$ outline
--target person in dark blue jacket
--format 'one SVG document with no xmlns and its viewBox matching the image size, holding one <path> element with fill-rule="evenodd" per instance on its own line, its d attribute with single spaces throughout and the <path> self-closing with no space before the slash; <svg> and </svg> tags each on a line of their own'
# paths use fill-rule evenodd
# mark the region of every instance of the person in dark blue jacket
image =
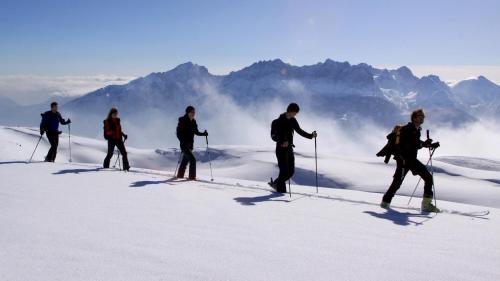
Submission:
<svg viewBox="0 0 500 281">
<path fill-rule="evenodd" d="M 61 115 L 58 111 L 58 104 L 54 101 L 51 105 L 51 110 L 46 112 L 42 114 L 42 120 L 40 124 L 40 134 L 43 136 L 46 131 L 47 137 L 51 146 L 45 158 L 45 162 L 54 162 L 56 157 L 58 144 L 59 140 L 59 136 L 62 132 L 59 129 L 59 124 L 66 125 L 71 123 L 71 119 L 64 120 Z"/>
<path fill-rule="evenodd" d="M 196 180 L 196 160 L 192 152 L 194 144 L 194 135 L 201 136 L 208 136 L 207 131 L 201 132 L 199 131 L 195 118 L 195 108 L 192 106 L 188 106 L 185 111 L 185 115 L 179 118 L 179 120 L 176 132 L 178 138 L 180 142 L 180 146 L 182 153 L 182 160 L 179 167 L 177 178 L 184 178 L 185 171 L 188 163 L 189 163 L 189 180 Z"/>
</svg>

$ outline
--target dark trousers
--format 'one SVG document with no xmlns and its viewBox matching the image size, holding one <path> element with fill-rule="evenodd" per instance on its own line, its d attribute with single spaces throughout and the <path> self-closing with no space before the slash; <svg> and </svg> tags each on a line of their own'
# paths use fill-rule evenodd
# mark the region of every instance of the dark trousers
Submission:
<svg viewBox="0 0 500 281">
<path fill-rule="evenodd" d="M 433 189 L 432 191 L 433 183 L 433 178 L 431 174 L 427 169 L 425 165 L 420 162 L 420 161 L 416 159 L 412 160 L 404 166 L 401 160 L 397 160 L 397 167 L 394 175 L 393 180 L 389 188 L 385 194 L 383 198 L 384 202 L 390 203 L 395 194 L 400 187 L 408 171 L 411 171 L 413 175 L 418 175 L 423 179 L 424 183 L 424 197 L 431 198 L 433 197 Z"/>
<path fill-rule="evenodd" d="M 56 158 L 59 140 L 59 132 L 55 132 L 47 131 L 47 137 L 51 146 L 46 156 L 45 161 L 52 162 L 54 162 Z"/>
<path fill-rule="evenodd" d="M 178 171 L 177 177 L 179 178 L 183 178 L 185 173 L 186 168 L 189 162 L 189 179 L 196 179 L 196 159 L 193 154 L 191 149 L 182 149 L 182 155 L 183 155 Z"/>
<path fill-rule="evenodd" d="M 108 140 L 108 148 L 106 158 L 105 156 L 103 167 L 105 168 L 109 168 L 110 162 L 111 159 L 114 153 L 114 149 L 116 145 L 122 157 L 123 164 L 123 168 L 124 170 L 128 170 L 130 168 L 128 160 L 127 153 L 123 140 Z"/>
<path fill-rule="evenodd" d="M 293 175 L 295 171 L 295 161 L 294 157 L 293 148 L 289 147 L 285 148 L 281 147 L 276 147 L 276 155 L 278 163 L 279 171 L 279 176 L 275 179 L 274 183 L 276 184 L 277 190 L 279 192 L 286 193 L 286 181 L 290 179 Z"/>
</svg>

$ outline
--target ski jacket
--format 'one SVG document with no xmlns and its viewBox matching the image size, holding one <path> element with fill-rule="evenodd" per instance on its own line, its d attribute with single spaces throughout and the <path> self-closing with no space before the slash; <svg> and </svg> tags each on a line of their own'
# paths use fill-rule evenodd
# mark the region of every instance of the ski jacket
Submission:
<svg viewBox="0 0 500 281">
<path fill-rule="evenodd" d="M 59 124 L 65 125 L 69 123 L 68 121 L 63 119 L 60 113 L 58 112 L 55 113 L 51 111 L 46 112 L 42 114 L 42 119 L 40 125 L 40 131 L 57 132 L 59 132 Z"/>
<path fill-rule="evenodd" d="M 298 133 L 305 138 L 312 139 L 313 135 L 308 133 L 301 129 L 296 119 L 294 118 L 289 119 L 286 117 L 286 113 L 282 113 L 276 121 L 276 127 L 274 132 L 272 132 L 272 137 L 276 142 L 278 147 L 281 147 L 282 144 L 287 141 L 289 145 L 289 147 L 293 147 L 293 140 L 294 132 Z"/>
<path fill-rule="evenodd" d="M 422 148 L 424 142 L 420 140 L 421 134 L 421 128 L 417 128 L 412 122 L 410 122 L 401 128 L 400 133 L 400 142 L 396 150 L 395 155 L 398 156 L 402 156 L 406 160 L 413 160 L 417 159 L 418 150 Z"/>
<path fill-rule="evenodd" d="M 120 120 L 119 118 L 110 118 L 112 119 L 107 119 L 103 121 L 104 123 L 104 135 L 106 140 L 121 140 L 124 134 L 121 127 Z"/>
<path fill-rule="evenodd" d="M 194 145 L 194 135 L 201 136 L 205 136 L 206 134 L 199 132 L 197 124 L 195 119 L 190 120 L 187 114 L 178 119 L 178 125 L 176 131 L 177 137 L 179 140 L 181 149 L 188 149 L 192 150 Z"/>
</svg>

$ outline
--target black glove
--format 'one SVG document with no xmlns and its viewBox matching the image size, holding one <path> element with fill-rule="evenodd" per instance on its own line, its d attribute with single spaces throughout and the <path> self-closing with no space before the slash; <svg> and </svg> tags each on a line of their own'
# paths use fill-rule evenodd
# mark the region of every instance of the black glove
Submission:
<svg viewBox="0 0 500 281">
<path fill-rule="evenodd" d="M 43 136 L 45 132 L 44 130 L 40 130 L 40 135 Z"/>
<path fill-rule="evenodd" d="M 203 134 L 204 136 L 208 136 L 208 133 L 206 129 Z"/>
<path fill-rule="evenodd" d="M 435 149 L 439 147 L 440 147 L 440 143 L 438 142 L 434 142 L 436 143 L 432 143 L 430 147 L 433 149 Z"/>
<path fill-rule="evenodd" d="M 66 122 L 66 124 L 71 124 L 71 119 L 68 118 Z"/>
<path fill-rule="evenodd" d="M 432 139 L 427 139 L 427 140 L 423 142 L 422 147 L 430 148 L 432 144 Z"/>
<path fill-rule="evenodd" d="M 126 140 L 128 139 L 128 135 L 124 134 L 122 134 L 125 141 Z"/>
</svg>

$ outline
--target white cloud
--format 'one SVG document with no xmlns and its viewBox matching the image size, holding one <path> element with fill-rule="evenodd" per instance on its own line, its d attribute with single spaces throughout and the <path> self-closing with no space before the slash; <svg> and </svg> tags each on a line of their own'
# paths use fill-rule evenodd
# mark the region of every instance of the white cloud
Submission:
<svg viewBox="0 0 500 281">
<path fill-rule="evenodd" d="M 5 76 L 0 76 L 0 96 L 7 97 L 15 101 L 20 104 L 26 105 L 39 103 L 44 101 L 51 97 L 58 96 L 68 97 L 69 96 L 79 96 L 95 90 L 104 86 L 114 84 L 123 84 L 127 83 L 135 77 L 127 77 L 112 75 L 73 76 L 48 76 L 26 75 L 7 75 Z"/>
</svg>

